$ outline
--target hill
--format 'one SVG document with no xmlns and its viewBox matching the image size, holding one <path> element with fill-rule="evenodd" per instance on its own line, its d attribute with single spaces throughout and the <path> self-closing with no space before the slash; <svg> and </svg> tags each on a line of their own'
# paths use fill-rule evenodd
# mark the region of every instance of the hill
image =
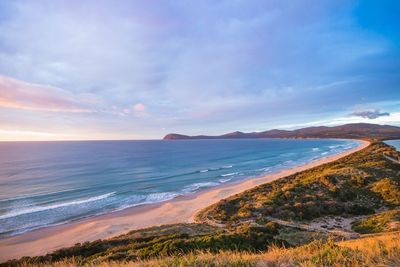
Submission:
<svg viewBox="0 0 400 267">
<path fill-rule="evenodd" d="M 314 219 L 324 216 L 351 216 L 373 214 L 378 209 L 390 209 L 400 205 L 400 164 L 388 160 L 385 155 L 396 158 L 400 155 L 395 149 L 381 142 L 376 142 L 364 149 L 339 160 L 297 173 L 270 183 L 264 184 L 242 193 L 220 201 L 199 213 L 198 217 L 199 221 L 211 220 L 221 223 L 235 224 L 244 221 L 256 221 L 267 217 L 271 217 L 286 220 L 305 221 Z"/>
<path fill-rule="evenodd" d="M 162 139 L 167 140 L 203 139 L 225 139 L 248 138 L 333 138 L 356 139 L 361 139 L 370 138 L 379 140 L 396 139 L 400 139 L 400 127 L 388 125 L 382 125 L 362 123 L 355 123 L 353 124 L 347 124 L 339 126 L 327 127 L 328 126 L 309 127 L 291 131 L 285 130 L 279 130 L 275 129 L 261 132 L 244 133 L 239 131 L 217 136 L 209 136 L 205 135 L 191 136 L 179 134 L 168 134 Z"/>
</svg>

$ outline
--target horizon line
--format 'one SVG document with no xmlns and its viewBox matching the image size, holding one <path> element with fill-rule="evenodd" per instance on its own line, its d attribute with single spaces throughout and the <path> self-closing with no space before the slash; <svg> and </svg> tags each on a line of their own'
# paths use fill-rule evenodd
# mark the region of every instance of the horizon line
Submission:
<svg viewBox="0 0 400 267">
<path fill-rule="evenodd" d="M 131 139 L 58 139 L 50 140 L 52 139 L 46 140 L 0 140 L 0 143 L 23 142 L 81 142 L 86 141 L 84 142 L 107 141 L 151 141 L 164 140 L 164 137 L 168 135 L 182 135 L 191 137 L 196 136 L 219 136 L 232 133 L 239 132 L 247 134 L 250 133 L 257 133 L 275 130 L 289 131 L 293 131 L 301 129 L 311 128 L 318 127 L 329 127 L 327 128 L 342 126 L 352 124 L 367 124 L 372 125 L 389 126 L 398 127 L 400 126 L 390 124 L 368 123 L 362 122 L 357 123 L 348 123 L 326 126 L 328 125 L 318 125 L 288 129 L 271 128 L 269 129 L 257 131 L 242 131 L 238 130 L 231 132 L 227 132 L 220 134 L 199 134 L 191 135 L 180 133 L 170 132 L 159 138 Z M 225 139 L 230 139 L 229 137 Z M 231 139 L 236 139 L 235 137 Z M 244 139 L 246 138 L 241 138 Z"/>
</svg>

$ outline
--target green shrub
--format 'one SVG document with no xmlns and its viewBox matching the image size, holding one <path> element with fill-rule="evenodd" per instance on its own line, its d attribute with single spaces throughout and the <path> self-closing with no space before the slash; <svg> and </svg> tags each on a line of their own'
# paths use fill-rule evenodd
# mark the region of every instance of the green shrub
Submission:
<svg viewBox="0 0 400 267">
<path fill-rule="evenodd" d="M 388 178 L 385 178 L 380 180 L 373 184 L 372 189 L 372 191 L 380 195 L 384 201 L 385 200 L 388 203 L 392 205 L 400 205 L 400 184 L 392 179 Z"/>
<path fill-rule="evenodd" d="M 400 210 L 391 210 L 369 216 L 365 218 L 355 221 L 352 225 L 352 229 L 357 232 L 364 234 L 371 233 L 375 233 L 400 230 Z"/>
</svg>

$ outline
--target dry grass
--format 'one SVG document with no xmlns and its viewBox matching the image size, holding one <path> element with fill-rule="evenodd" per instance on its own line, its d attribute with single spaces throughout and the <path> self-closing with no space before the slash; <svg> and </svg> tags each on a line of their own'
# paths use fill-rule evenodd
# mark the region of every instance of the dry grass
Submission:
<svg viewBox="0 0 400 267">
<path fill-rule="evenodd" d="M 400 266 L 400 233 L 393 233 L 379 236 L 374 236 L 348 241 L 339 242 L 335 243 L 331 241 L 324 243 L 319 241 L 300 247 L 289 249 L 285 249 L 273 248 L 268 252 L 264 254 L 267 260 L 269 266 L 340 266 Z"/>
<path fill-rule="evenodd" d="M 363 260 L 370 265 L 367 266 L 400 266 L 400 232 L 395 232 L 395 233 L 376 235 L 370 237 L 366 237 L 361 239 L 345 241 L 338 244 L 342 247 L 349 248 L 353 250 L 357 250 L 362 251 Z"/>
<path fill-rule="evenodd" d="M 150 260 L 134 262 L 114 262 L 84 265 L 90 267 L 147 267 L 188 266 L 192 267 L 208 266 L 260 266 L 259 263 L 263 261 L 263 254 L 253 254 L 246 252 L 222 252 L 217 254 L 213 254 L 208 252 L 201 252 L 197 253 L 192 253 L 180 256 L 166 257 L 162 257 Z M 67 260 L 69 261 L 58 262 L 48 265 L 34 265 L 41 267 L 74 267 L 81 266 L 77 260 Z M 30 267 L 33 265 L 24 264 L 20 267 Z"/>
<path fill-rule="evenodd" d="M 259 254 L 255 254 L 244 252 L 223 252 L 215 254 L 204 252 L 171 257 L 165 257 L 139 262 L 119 262 L 101 263 L 97 265 L 86 265 L 104 267 L 130 266 L 134 267 L 139 266 L 147 267 L 172 266 L 261 266 L 278 267 L 295 266 L 313 267 L 326 266 L 377 266 L 400 266 L 400 232 L 381 235 L 372 236 L 350 241 L 334 242 L 331 240 L 327 242 L 320 241 L 316 241 L 306 245 L 294 248 L 284 248 L 272 247 L 267 252 Z M 72 261 L 55 263 L 50 266 L 58 267 L 71 267 L 80 266 L 79 261 L 73 260 Z M 21 265 L 25 267 L 29 265 Z"/>
</svg>

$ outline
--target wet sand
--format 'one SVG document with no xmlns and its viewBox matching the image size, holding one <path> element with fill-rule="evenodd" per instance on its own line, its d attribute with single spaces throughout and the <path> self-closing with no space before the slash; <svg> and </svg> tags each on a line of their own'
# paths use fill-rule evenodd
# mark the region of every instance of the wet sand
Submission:
<svg viewBox="0 0 400 267">
<path fill-rule="evenodd" d="M 82 220 L 58 226 L 49 227 L 36 230 L 16 236 L 2 239 L 0 239 L 0 262 L 15 258 L 19 258 L 23 256 L 35 256 L 45 254 L 61 248 L 71 246 L 80 242 L 90 241 L 108 238 L 125 233 L 128 231 L 157 225 L 179 223 L 193 222 L 195 214 L 202 209 L 222 199 L 244 191 L 261 184 L 273 181 L 286 176 L 326 163 L 333 161 L 362 149 L 368 146 L 369 142 L 365 141 L 361 141 L 361 145 L 356 148 L 330 156 L 316 160 L 304 165 L 288 169 L 275 173 L 234 183 L 229 183 L 216 187 L 189 195 L 178 197 L 172 200 L 160 203 L 138 206 L 119 211 Z"/>
</svg>

